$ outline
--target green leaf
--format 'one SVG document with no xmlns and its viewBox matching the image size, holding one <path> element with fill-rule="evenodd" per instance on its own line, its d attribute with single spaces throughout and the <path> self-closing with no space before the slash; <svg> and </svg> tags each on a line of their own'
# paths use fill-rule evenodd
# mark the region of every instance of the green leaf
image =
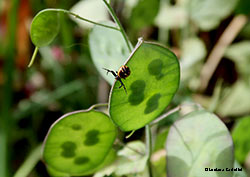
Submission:
<svg viewBox="0 0 250 177">
<path fill-rule="evenodd" d="M 107 75 L 103 68 L 112 69 L 117 71 L 121 65 L 123 65 L 130 53 L 128 49 L 125 41 L 122 35 L 119 31 L 117 31 L 99 26 L 94 26 L 94 27 L 90 34 L 89 39 L 89 43 L 91 55 L 93 61 L 97 69 L 102 76 L 108 83 L 112 85 L 114 83 L 114 79 L 113 75 Z M 110 26 L 114 26 L 116 25 L 112 22 L 106 22 L 102 24 L 105 24 Z"/>
<path fill-rule="evenodd" d="M 130 175 L 136 177 L 144 177 L 148 176 L 147 174 L 147 170 L 146 166 L 148 158 L 147 154 L 146 156 L 146 151 L 145 144 L 139 141 L 135 141 L 128 143 L 124 148 L 119 151 L 118 152 L 118 159 L 112 164 L 104 169 L 101 170 L 96 173 L 95 173 L 94 177 L 105 177 L 103 176 L 114 174 L 118 176 L 122 176 L 124 175 L 129 177 Z M 142 175 L 145 174 L 144 176 Z"/>
<path fill-rule="evenodd" d="M 229 89 L 231 90 L 225 90 L 227 91 L 224 95 L 224 96 L 220 101 L 220 103 L 217 108 L 216 111 L 219 115 L 224 116 L 235 116 L 242 115 L 248 113 L 249 113 L 250 104 L 249 99 L 250 101 L 250 91 L 249 93 L 250 88 L 249 84 L 241 80 L 239 80 Z"/>
<path fill-rule="evenodd" d="M 184 40 L 181 47 L 182 54 L 181 57 L 181 66 L 185 69 L 192 69 L 192 66 L 196 63 L 200 61 L 205 58 L 207 52 L 206 51 L 206 47 L 203 41 L 200 39 L 196 37 L 192 38 L 189 38 Z"/>
<path fill-rule="evenodd" d="M 250 124 L 250 116 L 248 116 L 243 118 L 238 121 L 236 126 L 234 128 L 232 132 L 232 135 L 235 147 L 235 156 L 237 160 L 241 163 L 244 163 L 247 156 L 250 151 L 250 128 L 249 130 Z"/>
<path fill-rule="evenodd" d="M 249 41 L 244 41 L 233 44 L 228 47 L 225 53 L 225 57 L 229 58 L 230 59 L 235 62 L 237 69 L 237 70 L 241 75 L 247 79 L 249 78 L 250 72 L 249 68 L 250 62 L 250 50 L 249 52 L 250 45 L 250 41 L 248 40 Z"/>
<path fill-rule="evenodd" d="M 155 140 L 154 151 L 154 152 L 160 150 L 160 149 L 164 149 L 165 145 L 165 143 L 169 130 L 169 128 L 166 128 L 164 129 L 160 132 L 158 133 Z"/>
<path fill-rule="evenodd" d="M 80 16 L 85 18 L 96 22 L 105 21 L 109 20 L 109 14 L 104 4 L 101 0 L 82 0 L 78 2 L 69 10 L 72 12 L 79 15 Z M 75 18 L 72 15 L 72 20 L 74 20 L 77 24 L 83 28 L 92 28 L 94 25 L 91 23 L 86 23 L 85 21 Z"/>
<path fill-rule="evenodd" d="M 102 169 L 110 164 L 115 160 L 116 156 L 116 151 L 113 149 L 111 149 L 101 164 L 100 164 L 95 168 L 91 170 L 84 173 L 84 175 L 88 175 L 92 174 L 97 171 Z"/>
<path fill-rule="evenodd" d="M 163 110 L 167 107 L 177 90 L 179 85 L 180 75 L 179 63 L 175 55 L 168 49 L 156 44 L 147 42 L 140 40 L 136 48 L 129 59 L 126 65 L 130 68 L 131 72 L 130 76 L 125 79 L 127 80 L 122 80 L 127 89 L 127 93 L 121 88 L 119 89 L 120 84 L 117 80 L 111 90 L 109 109 L 110 115 L 115 124 L 116 124 L 124 131 L 129 131 L 138 129 L 144 126 L 161 114 Z"/>
<path fill-rule="evenodd" d="M 202 110 L 193 112 L 187 115 L 183 118 L 175 122 L 171 127 L 168 136 L 166 144 L 167 158 L 167 176 L 175 176 L 198 177 L 206 176 L 213 177 L 232 177 L 233 173 L 232 171 L 205 171 L 205 168 L 217 168 L 224 169 L 233 167 L 234 159 L 233 147 L 233 143 L 232 139 L 228 130 L 221 120 L 218 117 L 211 113 Z"/>
<path fill-rule="evenodd" d="M 57 171 L 49 166 L 47 166 L 47 170 L 51 177 L 70 177 L 70 175 L 69 174 Z"/>
<path fill-rule="evenodd" d="M 60 25 L 59 24 L 59 14 L 60 12 L 56 9 L 46 9 L 41 11 L 34 17 L 34 18 L 31 25 L 31 32 L 30 30 L 31 39 L 34 45 L 38 47 L 40 47 L 48 45 L 52 42 L 57 35 L 58 34 Z"/>
<path fill-rule="evenodd" d="M 162 3 L 159 11 L 155 19 L 155 23 L 158 27 L 166 29 L 176 28 L 180 28 L 185 27 L 188 23 L 188 15 L 186 9 L 180 6 L 174 5 L 176 6 L 172 6 L 170 5 L 166 2 L 167 3 Z M 163 0 L 162 2 L 164 2 Z"/>
<path fill-rule="evenodd" d="M 123 148 L 123 149 L 118 152 L 118 156 L 120 157 L 117 164 L 117 168 L 115 172 L 116 175 L 120 176 L 128 174 L 133 174 L 142 172 L 145 170 L 148 158 L 148 157 L 146 154 L 146 149 L 145 144 L 139 141 L 134 141 L 129 143 Z"/>
<path fill-rule="evenodd" d="M 78 111 L 67 114 L 63 116 L 53 124 L 49 131 L 44 143 L 44 149 L 43 154 L 45 163 L 53 169 L 57 171 L 71 175 L 79 175 L 84 174 L 89 171 L 94 169 L 104 161 L 104 159 L 109 152 L 115 139 L 116 135 L 116 129 L 112 122 L 111 122 L 106 114 L 93 110 L 88 110 L 86 111 Z"/>
<path fill-rule="evenodd" d="M 131 26 L 136 29 L 140 29 L 146 26 L 148 26 L 152 24 L 158 12 L 159 8 L 159 0 L 140 0 L 137 4 L 135 8 L 133 8 L 130 19 Z"/>
<path fill-rule="evenodd" d="M 186 5 L 190 18 L 203 30 L 209 30 L 213 29 L 217 26 L 218 26 L 221 20 L 222 20 L 230 14 L 234 9 L 236 5 L 238 0 L 192 0 L 188 0 Z"/>
<path fill-rule="evenodd" d="M 248 177 L 245 171 L 246 170 L 243 170 L 242 166 L 236 161 L 234 163 L 234 168 L 237 168 L 238 170 L 236 171 L 234 171 L 233 176 L 234 177 Z M 242 171 L 239 170 L 239 169 L 242 169 Z"/>
<path fill-rule="evenodd" d="M 115 160 L 116 154 L 115 150 L 113 149 L 111 149 L 108 154 L 105 158 L 103 162 L 99 165 L 97 166 L 93 169 L 88 171 L 81 175 L 85 175 L 84 176 L 92 174 L 97 171 L 103 168 L 111 163 Z M 47 166 L 47 169 L 49 173 L 52 177 L 59 177 L 57 176 L 64 177 L 70 177 L 70 175 L 66 173 L 60 172 L 55 170 L 49 166 Z"/>
<path fill-rule="evenodd" d="M 235 10 L 236 14 L 242 14 L 249 15 L 250 13 L 249 9 L 250 5 L 250 1 L 248 0 L 238 0 L 237 6 L 236 6 Z"/>
</svg>

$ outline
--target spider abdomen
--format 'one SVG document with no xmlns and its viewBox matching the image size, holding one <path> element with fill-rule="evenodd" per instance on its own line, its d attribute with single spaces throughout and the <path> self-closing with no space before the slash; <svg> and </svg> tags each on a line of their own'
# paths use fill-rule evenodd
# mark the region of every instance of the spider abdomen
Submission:
<svg viewBox="0 0 250 177">
<path fill-rule="evenodd" d="M 124 79 L 129 76 L 131 72 L 130 71 L 129 67 L 125 65 L 124 65 L 120 67 L 117 74 L 119 77 Z"/>
</svg>

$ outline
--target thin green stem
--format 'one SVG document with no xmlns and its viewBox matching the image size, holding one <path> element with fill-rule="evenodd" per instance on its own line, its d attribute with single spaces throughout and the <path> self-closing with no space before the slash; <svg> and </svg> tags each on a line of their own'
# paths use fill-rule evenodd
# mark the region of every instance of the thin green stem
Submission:
<svg viewBox="0 0 250 177">
<path fill-rule="evenodd" d="M 148 162 L 149 176 L 152 177 L 153 177 L 152 168 L 151 162 L 150 160 L 152 152 L 152 138 L 150 125 L 149 124 L 145 126 L 146 143 L 146 147 L 148 159 L 148 160 L 147 164 Z"/>
<path fill-rule="evenodd" d="M 120 31 L 123 37 L 130 52 L 132 52 L 132 47 L 129 42 L 129 40 L 125 32 L 125 31 L 120 22 L 114 11 L 110 5 L 106 0 L 103 0 L 103 2 L 104 2 L 112 17 L 115 22 L 119 27 L 119 31 Z"/>
<path fill-rule="evenodd" d="M 172 114 L 181 110 L 181 106 L 178 106 L 173 109 L 163 114 L 150 123 L 151 126 L 158 124 L 159 122 L 167 117 Z"/>
<path fill-rule="evenodd" d="M 34 62 L 36 56 L 39 48 L 37 47 L 35 47 L 35 49 L 33 53 L 32 57 L 28 65 L 28 67 L 31 67 Z"/>
<path fill-rule="evenodd" d="M 195 106 L 197 110 L 198 109 L 202 109 L 202 108 L 199 104 L 195 103 L 186 103 L 182 104 L 176 107 L 165 113 L 161 115 L 149 124 L 151 125 L 149 126 L 153 126 L 157 124 L 162 120 L 166 118 L 170 115 L 175 113 L 181 110 L 182 109 L 184 108 L 182 107 L 189 106 Z"/>
<path fill-rule="evenodd" d="M 16 172 L 14 175 L 14 177 L 27 177 L 38 162 L 41 158 L 41 156 L 42 144 L 41 144 L 37 146 L 31 153 L 20 167 Z"/>
<path fill-rule="evenodd" d="M 135 130 L 131 131 L 131 133 L 124 138 L 128 139 L 129 138 L 134 134 Z"/>
<path fill-rule="evenodd" d="M 89 20 L 78 15 L 70 11 L 62 9 L 59 9 L 57 10 L 68 14 L 74 16 L 74 17 L 90 23 L 104 27 L 119 31 L 121 30 L 115 27 L 99 23 Z"/>
</svg>

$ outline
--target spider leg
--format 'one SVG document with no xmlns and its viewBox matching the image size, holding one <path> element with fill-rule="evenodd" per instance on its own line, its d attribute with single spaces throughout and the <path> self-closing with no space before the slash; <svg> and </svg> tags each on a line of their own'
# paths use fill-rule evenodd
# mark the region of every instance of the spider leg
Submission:
<svg viewBox="0 0 250 177">
<path fill-rule="evenodd" d="M 104 68 L 103 69 L 107 71 L 107 75 L 109 72 L 112 73 L 113 76 L 116 77 L 117 77 L 117 75 L 114 71 Z"/>
<path fill-rule="evenodd" d="M 124 88 L 126 95 L 127 93 L 127 91 L 125 86 L 121 80 L 122 79 L 118 79 L 121 84 L 119 87 L 119 90 L 122 86 Z"/>
</svg>

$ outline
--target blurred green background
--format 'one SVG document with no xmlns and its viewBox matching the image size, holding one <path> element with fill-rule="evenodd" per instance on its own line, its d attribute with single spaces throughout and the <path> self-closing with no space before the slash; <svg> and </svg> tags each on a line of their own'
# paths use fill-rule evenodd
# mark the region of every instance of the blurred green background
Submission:
<svg viewBox="0 0 250 177">
<path fill-rule="evenodd" d="M 61 27 L 59 34 L 50 46 L 41 48 L 34 64 L 31 68 L 26 68 L 32 55 L 34 48 L 29 35 L 30 25 L 33 17 L 41 10 L 47 8 L 59 8 L 68 9 L 83 17 L 97 22 L 111 20 L 102 0 L 74 0 L 70 1 L 56 0 L 0 0 L 0 102 L 1 106 L 0 113 L 0 177 L 3 171 L 7 171 L 7 176 L 12 176 L 23 163 L 32 150 L 41 144 L 51 124 L 64 114 L 74 110 L 85 109 L 96 103 L 104 103 L 108 101 L 109 85 L 100 75 L 91 59 L 88 41 L 88 35 L 94 25 L 72 18 L 64 17 L 60 18 Z M 250 115 L 250 24 L 249 20 L 250 6 L 250 0 L 111 0 L 111 4 L 124 27 L 132 44 L 135 45 L 139 37 L 152 41 L 158 42 L 170 48 L 180 60 L 181 66 L 181 86 L 173 102 L 172 107 L 184 102 L 195 102 L 200 104 L 208 110 L 216 113 L 226 124 L 230 131 L 246 116 Z M 240 142 L 235 146 L 236 158 L 246 169 L 250 170 L 250 134 L 244 134 L 245 129 L 250 129 L 249 121 L 245 121 L 245 126 L 238 127 L 234 137 L 235 142 L 244 135 L 243 146 Z M 40 160 L 35 166 L 29 176 L 34 177 L 48 176 L 45 165 Z M 168 124 L 164 122 L 161 127 L 165 128 Z M 140 131 L 137 137 L 141 138 Z"/>
</svg>

